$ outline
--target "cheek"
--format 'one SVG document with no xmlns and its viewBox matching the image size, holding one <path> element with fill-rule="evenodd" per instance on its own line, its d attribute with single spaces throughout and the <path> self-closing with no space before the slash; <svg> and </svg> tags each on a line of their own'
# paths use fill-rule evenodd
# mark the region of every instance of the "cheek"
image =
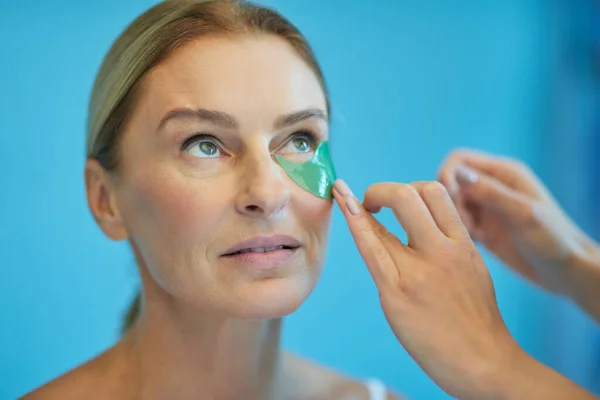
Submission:
<svg viewBox="0 0 600 400">
<path fill-rule="evenodd" d="M 295 193 L 295 209 L 297 210 L 298 220 L 302 227 L 318 240 L 324 247 L 328 235 L 331 218 L 333 203 L 330 201 L 322 199 L 300 188 Z"/>
<path fill-rule="evenodd" d="M 297 189 L 302 192 L 296 196 L 298 213 L 297 218 L 299 224 L 308 235 L 310 242 L 310 248 L 308 254 L 308 264 L 316 268 L 315 272 L 321 270 L 324 264 L 327 248 L 333 203 L 330 201 L 322 199 L 300 188 Z"/>
<path fill-rule="evenodd" d="M 159 246 L 163 243 L 179 244 L 183 246 L 191 242 L 196 246 L 205 244 L 205 236 L 210 238 L 210 233 L 218 225 L 224 206 L 223 193 L 208 181 L 191 182 L 174 174 L 166 174 L 154 173 L 136 177 L 134 184 L 130 185 L 129 202 L 129 214 L 133 216 L 131 223 L 132 236 L 147 239 L 155 246 Z"/>
<path fill-rule="evenodd" d="M 163 172 L 155 169 L 141 174 L 128 183 L 128 192 L 126 196 L 126 222 L 132 242 L 139 252 L 143 266 L 149 273 L 164 289 L 173 294 L 183 295 L 183 293 L 197 292 L 199 284 L 211 286 L 214 278 L 207 267 L 207 249 L 227 212 L 224 186 L 217 187 L 211 179 L 203 180 L 191 179 L 167 170 Z"/>
</svg>

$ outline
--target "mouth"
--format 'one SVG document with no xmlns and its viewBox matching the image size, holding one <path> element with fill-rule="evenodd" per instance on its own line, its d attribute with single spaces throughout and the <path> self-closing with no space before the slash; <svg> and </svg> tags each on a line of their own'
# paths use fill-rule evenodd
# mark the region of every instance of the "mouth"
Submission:
<svg viewBox="0 0 600 400">
<path fill-rule="evenodd" d="M 290 236 L 277 235 L 279 236 L 263 237 L 259 237 L 238 243 L 220 255 L 226 257 L 249 253 L 268 253 L 283 250 L 296 250 L 301 246 L 300 242 L 296 239 Z"/>
<path fill-rule="evenodd" d="M 223 256 L 230 256 L 239 254 L 250 253 L 261 253 L 270 252 L 283 249 L 286 250 L 293 250 L 297 248 L 298 247 L 282 246 L 273 246 L 275 247 L 259 248 L 247 248 L 231 253 L 226 254 Z"/>
</svg>

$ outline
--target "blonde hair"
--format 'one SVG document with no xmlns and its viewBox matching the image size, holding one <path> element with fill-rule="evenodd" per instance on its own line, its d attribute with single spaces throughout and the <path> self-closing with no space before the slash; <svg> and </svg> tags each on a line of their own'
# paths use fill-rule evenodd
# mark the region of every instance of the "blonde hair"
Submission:
<svg viewBox="0 0 600 400">
<path fill-rule="evenodd" d="M 167 0 L 154 6 L 134 20 L 116 40 L 106 56 L 95 80 L 88 111 L 86 151 L 88 159 L 96 159 L 108 171 L 116 171 L 119 163 L 119 146 L 124 127 L 138 97 L 142 79 L 151 69 L 171 54 L 175 49 L 189 41 L 202 37 L 220 35 L 232 36 L 256 33 L 275 35 L 287 41 L 314 72 L 327 98 L 327 89 L 323 75 L 315 56 L 308 42 L 296 27 L 274 10 L 256 5 L 242 0 Z M 122 331 L 127 331 L 134 323 L 140 311 L 140 294 L 138 292 L 124 319 Z M 327 106 L 329 112 L 329 99 Z"/>
</svg>

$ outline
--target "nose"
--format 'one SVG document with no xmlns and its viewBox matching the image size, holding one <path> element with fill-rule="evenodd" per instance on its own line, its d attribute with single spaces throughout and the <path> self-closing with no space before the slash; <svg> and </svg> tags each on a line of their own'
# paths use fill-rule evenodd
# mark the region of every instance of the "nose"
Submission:
<svg viewBox="0 0 600 400">
<path fill-rule="evenodd" d="M 267 148 L 263 151 L 254 151 L 253 154 L 246 154 L 243 161 L 240 166 L 239 191 L 237 198 L 236 205 L 237 210 L 242 214 L 255 218 L 270 218 L 275 216 L 283 210 L 290 201 L 291 189 L 289 184 L 286 180 L 285 173 L 273 159 Z"/>
</svg>

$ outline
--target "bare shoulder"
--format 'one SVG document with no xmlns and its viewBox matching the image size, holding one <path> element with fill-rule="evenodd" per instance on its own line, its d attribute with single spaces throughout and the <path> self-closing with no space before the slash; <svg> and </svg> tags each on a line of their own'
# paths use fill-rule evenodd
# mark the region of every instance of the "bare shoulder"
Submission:
<svg viewBox="0 0 600 400">
<path fill-rule="evenodd" d="M 128 382 L 126 370 L 120 361 L 122 358 L 120 345 L 118 344 L 87 362 L 69 371 L 55 379 L 28 393 L 21 397 L 22 400 L 43 400 L 74 399 L 83 398 L 92 400 L 109 398 L 114 399 L 124 399 L 131 382 Z"/>
<path fill-rule="evenodd" d="M 297 387 L 296 393 L 302 393 L 301 398 L 322 399 L 365 400 L 370 400 L 370 394 L 365 382 L 345 375 L 325 366 L 321 365 L 302 357 L 287 353 L 285 360 L 286 367 L 294 378 L 292 385 Z M 403 400 L 400 396 L 387 389 L 387 400 Z"/>
</svg>

